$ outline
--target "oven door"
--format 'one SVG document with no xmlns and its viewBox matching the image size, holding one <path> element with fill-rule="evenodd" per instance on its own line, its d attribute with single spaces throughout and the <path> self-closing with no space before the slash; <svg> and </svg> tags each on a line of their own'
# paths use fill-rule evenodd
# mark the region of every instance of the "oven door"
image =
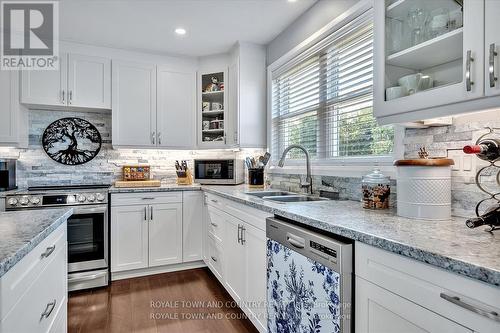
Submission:
<svg viewBox="0 0 500 333">
<path fill-rule="evenodd" d="M 82 207 L 83 206 L 73 207 L 74 211 L 73 215 L 67 220 L 68 242 L 68 270 L 70 273 L 104 268 L 108 268 L 108 218 L 107 205 L 94 205 L 96 206 Z"/>
</svg>

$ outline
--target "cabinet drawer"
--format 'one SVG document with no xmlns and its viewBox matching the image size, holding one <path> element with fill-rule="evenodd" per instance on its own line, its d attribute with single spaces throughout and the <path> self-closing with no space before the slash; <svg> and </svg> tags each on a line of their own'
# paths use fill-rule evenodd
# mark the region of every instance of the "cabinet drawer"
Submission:
<svg viewBox="0 0 500 333">
<path fill-rule="evenodd" d="M 182 203 L 182 192 L 143 192 L 139 193 L 128 193 L 112 194 L 111 199 L 111 206 L 143 205 L 155 204 L 170 203 Z"/>
<path fill-rule="evenodd" d="M 488 312 L 500 313 L 500 289 L 420 262 L 383 250 L 357 242 L 355 246 L 356 254 L 355 263 L 356 275 L 375 284 L 456 322 L 464 326 L 479 332 L 500 332 L 500 322 L 475 313 L 451 302 L 449 297 L 459 297 L 461 301 L 478 309 L 482 309 Z"/>
<path fill-rule="evenodd" d="M 208 238 L 208 265 L 211 270 L 221 283 L 223 283 L 222 261 L 223 259 L 222 253 L 222 249 L 220 243 L 210 236 Z"/>
<path fill-rule="evenodd" d="M 39 276 L 54 259 L 59 251 L 66 249 L 67 235 L 67 226 L 66 222 L 61 225 L 10 270 L 0 279 L 0 319 L 5 317 L 8 311 L 13 308 L 18 301 L 28 290 Z M 49 254 L 52 248 L 55 249 Z M 65 257 L 64 262 L 68 261 Z"/>
<path fill-rule="evenodd" d="M 44 269 L 34 282 L 3 319 L 1 323 L 0 331 L 5 332 L 48 332 L 51 328 L 56 320 L 60 311 L 66 311 L 67 301 L 67 248 L 65 244 L 54 251 L 52 260 Z"/>
<path fill-rule="evenodd" d="M 207 221 L 208 225 L 207 226 L 208 233 L 217 241 L 222 242 L 224 233 L 224 217 L 222 211 L 218 209 L 208 205 L 208 210 L 209 218 Z"/>
</svg>

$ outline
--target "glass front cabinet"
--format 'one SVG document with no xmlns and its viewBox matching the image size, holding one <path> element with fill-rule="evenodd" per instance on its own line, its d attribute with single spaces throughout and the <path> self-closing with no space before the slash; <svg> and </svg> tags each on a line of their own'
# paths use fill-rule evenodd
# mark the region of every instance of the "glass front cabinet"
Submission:
<svg viewBox="0 0 500 333">
<path fill-rule="evenodd" d="M 198 127 L 198 145 L 201 147 L 223 147 L 227 145 L 227 121 L 228 116 L 227 103 L 227 69 L 221 69 L 212 71 L 199 73 L 198 78 L 199 101 L 197 111 Z"/>
<path fill-rule="evenodd" d="M 464 111 L 461 107 L 444 109 L 444 106 L 462 105 L 474 100 L 485 100 L 486 96 L 500 95 L 500 90 L 496 78 L 498 74 L 498 63 L 497 54 L 499 50 L 500 0 L 435 0 L 431 1 L 413 0 L 383 0 L 374 2 L 374 113 L 381 123 L 391 123 L 425 119 Z"/>
</svg>

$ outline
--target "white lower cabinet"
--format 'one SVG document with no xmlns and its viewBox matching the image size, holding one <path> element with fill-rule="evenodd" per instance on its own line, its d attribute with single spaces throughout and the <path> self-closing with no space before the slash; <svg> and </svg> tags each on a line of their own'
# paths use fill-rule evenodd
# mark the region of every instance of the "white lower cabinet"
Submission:
<svg viewBox="0 0 500 333">
<path fill-rule="evenodd" d="M 0 332 L 66 332 L 67 302 L 67 223 L 63 223 L 0 279 Z"/>
<path fill-rule="evenodd" d="M 149 205 L 149 267 L 166 265 L 180 263 L 182 262 L 182 203 L 173 203 L 169 204 L 163 204 Z"/>
<path fill-rule="evenodd" d="M 203 200 L 203 192 L 199 191 L 183 191 L 183 210 L 182 214 L 183 218 L 182 231 L 183 235 L 182 240 L 183 256 L 183 262 L 202 260 L 202 251 L 203 219 L 203 207 L 204 209 Z"/>
<path fill-rule="evenodd" d="M 208 266 L 217 277 L 245 314 L 260 332 L 266 332 L 267 321 L 266 316 L 266 244 L 265 221 L 267 214 L 258 210 L 209 194 L 206 197 L 207 206 L 205 224 L 208 253 L 206 261 Z"/>
<path fill-rule="evenodd" d="M 377 248 L 357 242 L 355 246 L 355 270 L 356 274 L 355 297 L 355 320 L 356 332 L 364 333 L 435 332 L 500 332 L 500 321 L 488 318 L 487 313 L 497 318 L 500 311 L 500 290 L 490 285 L 474 280 Z"/>
</svg>

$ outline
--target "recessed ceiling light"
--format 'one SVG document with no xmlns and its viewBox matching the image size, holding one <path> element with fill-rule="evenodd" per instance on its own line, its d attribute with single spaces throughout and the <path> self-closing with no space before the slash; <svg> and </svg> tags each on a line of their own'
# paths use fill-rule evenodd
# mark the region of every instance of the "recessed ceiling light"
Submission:
<svg viewBox="0 0 500 333">
<path fill-rule="evenodd" d="M 287 1 L 292 3 L 298 1 L 296 0 L 289 0 Z"/>
<path fill-rule="evenodd" d="M 175 31 L 176 34 L 181 35 L 185 35 L 187 31 L 183 28 L 176 28 Z"/>
</svg>

